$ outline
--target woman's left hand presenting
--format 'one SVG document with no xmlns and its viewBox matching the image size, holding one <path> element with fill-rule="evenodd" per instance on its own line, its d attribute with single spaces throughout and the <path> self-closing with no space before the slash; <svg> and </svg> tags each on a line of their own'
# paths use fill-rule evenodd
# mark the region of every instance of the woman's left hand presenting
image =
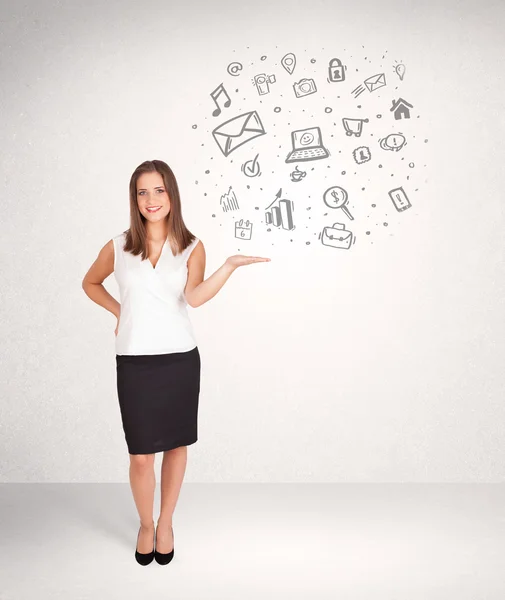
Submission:
<svg viewBox="0 0 505 600">
<path fill-rule="evenodd" d="M 251 256 L 241 255 L 239 254 L 228 257 L 225 263 L 228 266 L 235 268 L 242 266 L 247 265 L 258 262 L 270 262 L 270 258 Z"/>
</svg>

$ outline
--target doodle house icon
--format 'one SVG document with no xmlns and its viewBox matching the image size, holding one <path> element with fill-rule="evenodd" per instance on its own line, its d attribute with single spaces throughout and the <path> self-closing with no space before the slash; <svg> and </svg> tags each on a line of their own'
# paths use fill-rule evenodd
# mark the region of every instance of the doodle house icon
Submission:
<svg viewBox="0 0 505 600">
<path fill-rule="evenodd" d="M 413 106 L 402 98 L 399 98 L 397 101 L 393 100 L 392 105 L 390 111 L 394 112 L 394 116 L 396 120 L 404 118 L 406 119 L 410 118 L 410 108 L 413 108 Z"/>
</svg>

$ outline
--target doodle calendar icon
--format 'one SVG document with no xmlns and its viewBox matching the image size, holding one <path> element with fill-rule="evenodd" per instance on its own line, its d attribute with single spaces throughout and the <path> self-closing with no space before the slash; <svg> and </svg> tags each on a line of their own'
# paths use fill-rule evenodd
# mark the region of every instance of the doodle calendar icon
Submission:
<svg viewBox="0 0 505 600">
<path fill-rule="evenodd" d="M 252 224 L 249 220 L 245 221 L 245 223 L 243 219 L 235 223 L 235 237 L 241 239 L 245 239 L 250 240 L 252 235 Z"/>
</svg>

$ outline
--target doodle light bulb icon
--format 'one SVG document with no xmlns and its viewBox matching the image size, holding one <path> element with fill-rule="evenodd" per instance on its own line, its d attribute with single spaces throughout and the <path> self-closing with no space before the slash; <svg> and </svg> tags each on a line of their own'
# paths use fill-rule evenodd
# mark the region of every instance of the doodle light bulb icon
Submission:
<svg viewBox="0 0 505 600">
<path fill-rule="evenodd" d="M 401 64 L 397 64 L 399 65 L 396 65 L 395 70 L 401 81 L 402 80 L 403 80 L 405 73 L 406 69 L 405 65 Z"/>
</svg>

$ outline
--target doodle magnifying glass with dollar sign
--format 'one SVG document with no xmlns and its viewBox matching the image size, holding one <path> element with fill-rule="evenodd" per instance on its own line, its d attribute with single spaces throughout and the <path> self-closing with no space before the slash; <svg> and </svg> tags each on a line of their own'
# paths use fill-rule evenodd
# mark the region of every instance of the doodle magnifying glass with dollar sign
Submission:
<svg viewBox="0 0 505 600">
<path fill-rule="evenodd" d="M 339 186 L 333 186 L 328 188 L 324 194 L 323 199 L 326 205 L 331 208 L 341 208 L 349 219 L 354 220 L 354 218 L 349 211 L 347 207 L 348 199 L 348 195 L 347 191 L 343 188 Z"/>
</svg>

